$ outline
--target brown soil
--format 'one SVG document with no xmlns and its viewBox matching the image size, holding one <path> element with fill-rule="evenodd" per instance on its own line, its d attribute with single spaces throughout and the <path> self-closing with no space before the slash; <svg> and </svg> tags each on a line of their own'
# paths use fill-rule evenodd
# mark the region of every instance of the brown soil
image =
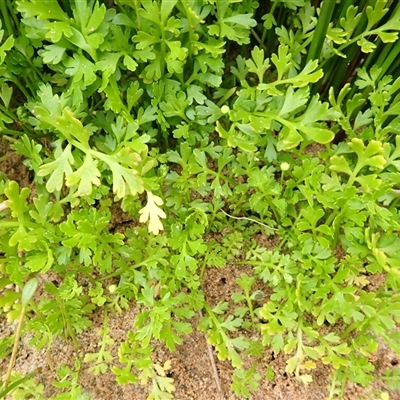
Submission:
<svg viewBox="0 0 400 400">
<path fill-rule="evenodd" d="M 172 365 L 170 375 L 174 380 L 176 389 L 175 400 L 220 400 L 207 349 L 207 342 L 203 333 L 196 330 L 197 317 L 193 322 L 193 332 L 184 338 L 183 342 L 174 353 L 170 353 L 163 345 L 153 343 L 156 347 L 153 360 L 161 364 L 170 359 Z M 263 377 L 268 366 L 272 367 L 275 373 L 273 381 L 263 379 L 258 390 L 249 399 L 280 400 L 327 400 L 330 369 L 322 364 L 312 372 L 313 382 L 306 386 L 285 373 L 285 363 L 288 357 L 284 355 L 274 355 L 269 349 L 259 359 L 258 371 Z M 82 364 L 79 376 L 79 382 L 83 392 L 87 393 L 92 400 L 145 400 L 150 388 L 138 385 L 118 385 L 113 373 L 109 371 L 102 375 L 96 376 L 89 372 L 87 364 Z M 36 369 L 41 370 L 35 379 L 45 387 L 43 399 L 50 399 L 61 391 L 51 386 L 57 377 L 55 371 L 50 368 L 45 350 L 38 350 L 29 344 L 32 335 L 26 334 L 20 342 L 17 360 L 14 369 L 26 375 Z M 93 315 L 93 326 L 78 337 L 80 348 L 77 352 L 72 344 L 56 337 L 50 350 L 50 358 L 55 369 L 64 364 L 74 368 L 74 358 L 96 350 L 99 342 L 99 331 L 102 326 L 102 312 Z M 125 340 L 126 332 L 131 328 L 137 310 L 133 304 L 129 310 L 120 314 L 111 314 L 109 319 L 110 335 L 115 342 L 111 349 L 116 365 L 118 365 L 118 346 Z M 376 368 L 374 375 L 380 376 L 386 368 L 399 368 L 400 358 L 384 345 L 381 344 L 373 362 Z M 386 385 L 378 379 L 368 390 L 353 384 L 347 386 L 344 400 L 379 399 L 373 394 L 380 390 L 387 390 Z M 230 388 L 233 369 L 228 361 L 219 361 L 214 353 L 214 358 L 225 399 L 239 399 Z M 15 325 L 11 326 L 1 317 L 0 324 L 0 338 L 12 335 Z M 222 291 L 226 294 L 234 290 L 228 278 Z M 0 371 L 6 371 L 9 358 L 0 361 Z M 224 274 L 224 269 L 218 269 L 215 277 L 217 282 Z M 390 392 L 390 399 L 400 399 L 400 392 Z M 215 299 L 221 294 L 214 291 L 218 286 L 209 290 Z M 209 278 L 215 275 L 209 272 Z"/>
<path fill-rule="evenodd" d="M 7 143 L 0 142 L 0 178 L 2 173 L 4 173 L 8 179 L 17 181 L 21 187 L 25 187 L 30 185 L 31 181 L 31 174 L 29 170 L 23 163 L 23 157 L 19 155 L 14 152 L 9 151 L 9 147 Z"/>
<path fill-rule="evenodd" d="M 151 343 L 155 346 L 154 361 L 162 364 L 170 359 L 172 366 L 169 374 L 174 380 L 176 389 L 175 400 L 184 400 L 239 399 L 230 388 L 233 369 L 228 361 L 218 361 L 214 350 L 214 358 L 223 393 L 223 398 L 218 392 L 209 354 L 205 334 L 196 330 L 199 315 L 192 320 L 193 332 L 183 338 L 183 342 L 173 354 L 167 350 L 163 344 Z M 40 369 L 35 381 L 44 386 L 44 399 L 50 399 L 61 391 L 51 386 L 57 377 L 54 370 L 63 364 L 74 368 L 74 358 L 97 350 L 99 341 L 99 332 L 103 323 L 103 314 L 100 309 L 92 315 L 93 326 L 77 337 L 81 348 L 77 351 L 71 343 L 60 338 L 55 338 L 48 354 L 29 345 L 31 337 L 29 333 L 21 339 L 14 369 L 24 374 Z M 306 386 L 285 373 L 285 362 L 290 357 L 282 354 L 276 355 L 268 348 L 259 358 L 258 371 L 262 377 L 259 389 L 251 395 L 250 399 L 275 400 L 325 400 L 328 396 L 328 391 L 330 368 L 321 364 L 312 372 L 313 382 Z M 84 391 L 93 400 L 145 400 L 149 392 L 149 387 L 137 385 L 118 385 L 112 372 L 108 371 L 103 375 L 95 376 L 89 372 L 87 364 L 82 364 L 79 374 L 79 383 Z M 381 343 L 373 361 L 375 367 L 374 376 L 378 378 L 368 390 L 354 384 L 347 385 L 344 400 L 379 399 L 378 391 L 388 391 L 392 400 L 400 400 L 400 391 L 390 392 L 384 382 L 379 379 L 385 369 L 399 368 L 400 360 L 387 346 Z M 229 301 L 232 293 L 239 289 L 234 280 L 243 273 L 251 274 L 251 267 L 228 265 L 224 268 L 206 270 L 203 286 L 207 300 L 212 307 L 220 301 Z M 118 365 L 118 347 L 125 340 L 127 331 L 132 328 L 133 322 L 139 309 L 132 303 L 130 309 L 119 314 L 115 312 L 109 316 L 110 335 L 113 339 L 112 354 L 114 358 L 114 364 Z M 23 165 L 21 157 L 8 153 L 0 164 L 0 171 L 6 174 L 9 179 L 17 180 L 22 187 L 30 184 L 29 170 Z M 0 338 L 11 336 L 17 324 L 9 325 L 2 314 L 0 320 Z M 276 244 L 276 239 L 259 235 L 253 239 L 268 248 Z M 5 373 L 9 361 L 9 357 L 0 361 L 1 376 Z M 271 367 L 276 375 L 269 382 L 265 377 L 267 367 Z M 116 217 L 113 222 L 124 222 L 126 216 Z M 268 295 L 268 288 L 258 288 Z M 54 369 L 49 366 L 50 359 Z"/>
</svg>

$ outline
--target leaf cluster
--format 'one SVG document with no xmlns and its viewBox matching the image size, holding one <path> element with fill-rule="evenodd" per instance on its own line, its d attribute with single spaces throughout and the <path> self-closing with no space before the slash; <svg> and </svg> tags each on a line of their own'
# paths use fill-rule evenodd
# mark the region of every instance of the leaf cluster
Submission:
<svg viewBox="0 0 400 400">
<path fill-rule="evenodd" d="M 31 344 L 49 350 L 55 337 L 71 340 L 79 349 L 79 334 L 90 327 L 95 309 L 104 314 L 98 350 L 78 358 L 74 369 L 58 365 L 55 386 L 66 391 L 55 398 L 86 398 L 78 383 L 80 363 L 85 362 L 92 373 L 99 374 L 112 370 L 119 384 L 150 384 L 150 399 L 172 399 L 175 385 L 168 372 L 174 368 L 171 356 L 157 362 L 152 355 L 158 342 L 174 353 L 194 328 L 203 332 L 220 360 L 228 360 L 234 367 L 231 389 L 239 396 L 250 398 L 262 377 L 273 381 L 275 374 L 270 366 L 262 375 L 260 361 L 267 348 L 287 356 L 286 372 L 308 385 L 319 362 L 332 367 L 329 398 L 343 397 L 347 380 L 366 386 L 372 382 L 372 358 L 380 339 L 400 354 L 398 327 L 400 320 L 400 240 L 398 234 L 400 227 L 400 71 L 398 66 L 400 7 L 394 2 L 332 2 L 287 1 L 151 0 L 106 2 L 97 0 L 21 0 L 0 3 L 0 132 L 11 153 L 20 155 L 32 178 L 28 188 L 2 174 L 0 178 L 0 311 L 10 323 L 27 313 L 23 332 L 31 332 Z M 119 349 L 118 362 L 111 356 L 112 337 L 108 320 L 111 312 L 122 312 L 137 306 L 136 316 Z M 231 297 L 211 300 L 206 283 L 215 270 L 229 265 L 238 269 Z M 22 378 L 18 396 L 41 395 L 42 387 L 15 374 L 10 385 Z M 29 282 L 39 282 L 38 296 L 23 294 Z M 8 337 L 0 342 L 0 354 L 8 355 L 12 342 Z M 10 155 L 0 154 L 0 162 Z"/>
</svg>

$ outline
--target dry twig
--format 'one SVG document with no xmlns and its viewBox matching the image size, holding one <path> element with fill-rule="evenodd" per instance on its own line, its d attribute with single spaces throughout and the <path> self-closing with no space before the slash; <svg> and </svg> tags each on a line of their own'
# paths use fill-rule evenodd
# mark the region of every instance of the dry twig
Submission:
<svg viewBox="0 0 400 400">
<path fill-rule="evenodd" d="M 223 210 L 221 209 L 222 212 L 229 217 L 234 219 L 241 220 L 247 220 L 256 223 L 272 230 L 273 230 L 277 231 L 278 229 L 271 227 L 257 220 L 251 218 L 245 217 L 239 217 L 233 216 L 227 213 Z"/>
<path fill-rule="evenodd" d="M 222 389 L 220 380 L 218 372 L 216 365 L 212 347 L 208 341 L 206 336 L 206 341 L 208 352 L 209 358 L 211 363 L 213 374 L 217 389 L 218 392 L 221 400 L 225 400 L 225 397 Z M 203 316 L 201 310 L 200 313 L 201 317 Z"/>
</svg>

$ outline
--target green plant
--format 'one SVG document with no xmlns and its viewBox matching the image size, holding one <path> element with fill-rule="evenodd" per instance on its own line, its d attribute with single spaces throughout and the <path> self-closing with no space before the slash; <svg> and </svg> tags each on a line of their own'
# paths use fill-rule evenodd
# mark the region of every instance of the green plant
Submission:
<svg viewBox="0 0 400 400">
<path fill-rule="evenodd" d="M 30 303 L 32 310 L 24 329 L 32 332 L 32 344 L 49 352 L 54 337 L 61 336 L 79 348 L 79 334 L 91 326 L 91 314 L 98 308 L 104 314 L 98 352 L 84 354 L 75 368 L 54 366 L 60 378 L 57 384 L 71 391 L 56 398 L 84 396 L 76 380 L 81 361 L 95 374 L 111 370 L 119 383 L 151 384 L 149 399 L 173 398 L 174 382 L 167 372 L 174 367 L 169 358 L 157 362 L 153 359 L 154 347 L 160 342 L 172 353 L 192 330 L 196 313 L 203 313 L 195 328 L 203 332 L 221 360 L 229 360 L 234 368 L 232 389 L 238 396 L 249 397 L 262 379 L 274 380 L 274 371 L 270 366 L 260 375 L 258 363 L 266 348 L 287 355 L 286 372 L 307 385 L 320 362 L 332 368 L 328 397 L 343 398 L 348 380 L 366 386 L 373 381 L 371 357 L 376 350 L 378 337 L 400 354 L 398 327 L 400 319 L 399 272 L 400 72 L 398 60 L 400 5 L 392 1 L 322 2 L 318 5 L 308 0 L 270 2 L 202 0 L 77 1 L 21 0 L 0 3 L 0 131 L 11 152 L 21 155 L 33 178 L 29 188 L 0 175 L 0 309 L 10 323 L 26 313 L 19 289 L 34 276 L 45 280 L 39 301 Z M 211 302 L 204 287 L 205 276 L 229 264 L 252 272 L 238 273 L 233 295 Z M 110 312 L 123 312 L 134 305 L 139 311 L 118 352 L 119 366 L 111 355 Z M 130 219 L 126 224 L 115 222 L 120 208 Z M 10 353 L 8 340 L 0 342 L 2 355 Z M 56 279 L 47 282 L 49 271 Z"/>
<path fill-rule="evenodd" d="M 31 300 L 36 290 L 38 283 L 37 278 L 32 278 L 27 282 L 22 291 L 21 298 L 21 303 L 22 307 L 21 309 L 15 334 L 13 350 L 12 351 L 8 369 L 6 374 L 4 378 L 4 389 L 7 390 L 8 384 L 14 365 L 16 357 L 17 357 L 18 345 L 21 334 L 22 326 L 24 319 L 24 317 L 27 311 L 28 304 Z"/>
<path fill-rule="evenodd" d="M 242 369 L 236 369 L 233 378 L 232 389 L 238 394 L 246 398 L 250 397 L 250 392 L 246 385 L 248 385 L 251 390 L 256 390 L 258 387 L 258 383 L 261 379 L 260 373 L 256 372 L 256 365 L 253 365 L 250 369 L 246 371 Z"/>
<path fill-rule="evenodd" d="M 10 376 L 10 382 L 6 388 L 1 390 L 0 397 L 3 398 L 9 393 L 13 393 L 14 397 L 24 399 L 29 396 L 31 398 L 36 398 L 40 399 L 44 389 L 43 385 L 39 385 L 35 382 L 33 378 L 37 375 L 38 371 L 35 371 L 25 376 L 21 376 L 23 374 L 15 373 Z"/>
<path fill-rule="evenodd" d="M 75 398 L 85 400 L 90 400 L 90 396 L 84 392 L 78 382 L 79 371 L 81 367 L 80 361 L 76 360 L 74 364 L 74 368 L 70 368 L 70 367 L 66 365 L 62 365 L 56 370 L 57 376 L 57 380 L 52 383 L 54 387 L 64 391 L 51 399 L 58 400 L 67 400 Z"/>
</svg>

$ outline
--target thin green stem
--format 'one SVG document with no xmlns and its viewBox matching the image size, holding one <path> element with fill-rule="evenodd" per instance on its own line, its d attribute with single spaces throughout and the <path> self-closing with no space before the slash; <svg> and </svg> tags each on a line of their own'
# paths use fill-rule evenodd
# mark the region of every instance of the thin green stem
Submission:
<svg viewBox="0 0 400 400">
<path fill-rule="evenodd" d="M 263 46 L 264 46 L 265 39 L 267 35 L 268 32 L 269 34 L 269 31 L 273 30 L 273 27 L 272 27 L 268 30 L 264 27 L 262 35 L 260 42 L 260 45 Z M 275 11 L 276 7 L 278 4 L 278 2 L 274 2 L 269 13 L 269 14 L 273 15 L 273 14 Z M 267 44 L 268 46 L 268 43 Z"/>
<path fill-rule="evenodd" d="M 266 46 L 268 50 L 266 54 L 269 56 L 272 54 L 275 49 L 275 45 L 276 39 L 275 29 L 272 28 L 268 30 L 267 39 L 267 41 Z M 280 7 L 278 16 L 277 21 L 277 26 L 282 25 L 282 20 L 283 20 L 285 15 L 286 15 L 284 7 Z"/>
<path fill-rule="evenodd" d="M 6 387 L 4 390 L 0 391 L 0 399 L 6 398 L 5 397 L 6 395 L 19 386 L 26 381 L 30 380 L 31 379 L 36 376 L 39 372 L 38 370 L 35 370 L 24 377 L 15 381 Z"/>
<path fill-rule="evenodd" d="M 27 58 L 28 63 L 31 65 L 33 78 L 33 84 L 36 84 L 38 80 L 38 77 L 41 81 L 45 81 L 45 78 L 43 73 L 42 75 L 42 71 L 37 68 L 36 67 L 29 58 L 28 60 Z"/>
<path fill-rule="evenodd" d="M 251 31 L 252 34 L 255 39 L 256 39 L 262 49 L 267 50 L 261 41 L 261 40 L 254 28 L 252 28 Z"/>
<path fill-rule="evenodd" d="M 296 376 L 300 376 L 300 371 L 301 363 L 304 357 L 303 354 L 303 341 L 302 343 L 303 333 L 302 329 L 303 327 L 303 317 L 299 316 L 298 322 L 297 335 L 297 350 L 296 354 L 298 359 L 298 362 L 296 368 L 296 373 L 295 371 Z"/>
<path fill-rule="evenodd" d="M 100 282 L 101 282 L 112 278 L 120 275 L 124 272 L 128 271 L 127 270 L 126 268 L 118 268 L 117 270 L 112 273 L 109 274 L 98 279 L 96 280 Z M 155 257 L 150 257 L 145 260 L 139 263 L 134 265 L 133 267 L 131 266 L 130 268 L 136 269 L 141 267 L 142 266 L 150 265 L 149 264 L 150 262 L 159 260 Z"/>
<path fill-rule="evenodd" d="M 212 225 L 215 219 L 217 212 L 221 210 L 216 207 L 214 207 L 212 211 L 211 216 L 209 219 L 208 228 L 207 226 L 206 232 L 206 236 L 208 236 L 212 227 Z"/>
<path fill-rule="evenodd" d="M 22 225 L 25 227 L 29 227 L 34 229 L 37 228 L 37 225 L 33 223 L 25 221 L 22 223 L 18 221 L 4 221 L 4 220 L 0 222 L 0 228 L 8 228 L 19 227 Z"/>
<path fill-rule="evenodd" d="M 387 48 L 391 51 L 388 52 L 387 58 L 385 53 L 381 58 L 381 54 L 379 57 L 376 63 L 381 68 L 381 72 L 379 78 L 377 79 L 381 79 L 387 72 L 397 59 L 398 62 L 398 57 L 400 50 L 400 40 L 397 40 L 394 45 L 392 43 L 390 47 L 387 44 Z"/>
<path fill-rule="evenodd" d="M 269 226 L 257 220 L 251 218 L 245 217 L 236 217 L 231 215 L 227 213 L 223 210 L 221 210 L 224 214 L 231 218 L 239 220 L 247 220 L 256 223 L 265 227 L 269 229 L 275 230 L 276 231 L 278 229 Z"/>
<path fill-rule="evenodd" d="M 18 32 L 19 30 L 20 21 L 17 14 L 18 14 L 15 9 L 15 2 L 6 0 L 6 3 L 8 7 L 9 11 L 9 12 L 14 23 L 15 31 Z"/>
<path fill-rule="evenodd" d="M 13 76 L 12 75 L 12 79 L 10 79 L 18 88 L 24 95 L 27 99 L 31 97 L 27 90 L 25 88 L 19 81 L 18 79 Z"/>
<path fill-rule="evenodd" d="M 218 331 L 223 338 L 225 342 L 228 341 L 228 338 L 225 333 L 223 329 L 221 329 L 220 324 L 220 323 L 211 308 L 206 301 L 205 303 L 204 301 L 204 308 L 210 317 Z"/>
<path fill-rule="evenodd" d="M 194 40 L 193 39 L 194 28 L 195 28 L 192 24 L 191 13 L 188 7 L 187 0 L 181 0 L 188 22 L 188 36 L 189 40 L 188 53 L 188 65 L 192 65 L 193 64 L 192 59 L 192 48 Z"/>
<path fill-rule="evenodd" d="M 138 30 L 141 30 L 141 17 L 138 11 L 140 7 L 140 2 L 137 0 L 133 0 L 133 4 L 135 9 L 136 14 L 136 18 L 138 26 Z M 121 8 L 124 8 L 122 5 Z"/>
<path fill-rule="evenodd" d="M 339 210 L 335 210 L 335 211 L 330 213 L 328 218 L 325 223 L 328 226 L 330 226 L 333 221 L 339 214 L 340 213 Z"/>
<path fill-rule="evenodd" d="M 263 261 L 254 261 L 248 260 L 250 261 L 234 261 L 233 264 L 236 265 L 253 265 L 251 266 L 265 265 L 265 262 Z"/>
<path fill-rule="evenodd" d="M 359 321 L 357 321 L 348 327 L 340 336 L 343 339 L 347 339 L 351 332 L 352 332 L 357 329 L 357 330 L 360 334 L 362 333 L 361 330 L 362 327 Z M 363 322 L 363 325 L 365 325 L 365 319 Z"/>
<path fill-rule="evenodd" d="M 16 136 L 21 136 L 25 134 L 25 132 L 21 131 L 11 130 L 13 129 L 4 128 L 0 127 L 0 133 Z"/>
<path fill-rule="evenodd" d="M 218 101 L 217 106 L 220 107 L 235 93 L 237 88 L 236 87 L 232 87 L 232 88 L 228 90 L 222 98 Z"/>
<path fill-rule="evenodd" d="M 8 36 L 13 36 L 14 34 L 14 32 L 12 24 L 10 19 L 6 2 L 6 0 L 0 0 L 0 9 L 5 26 Z"/>
<path fill-rule="evenodd" d="M 89 113 L 93 113 L 96 110 L 104 103 L 104 99 L 100 99 L 100 101 L 99 101 L 93 106 L 92 107 L 91 109 L 90 107 Z"/>
<path fill-rule="evenodd" d="M 32 309 L 37 316 L 41 318 L 43 318 L 43 315 L 39 309 L 36 304 L 32 299 L 29 304 Z"/>
<path fill-rule="evenodd" d="M 164 76 L 165 74 L 165 61 L 167 53 L 166 39 L 165 30 L 163 25 L 161 21 L 160 23 L 161 39 L 161 66 L 160 68 L 161 72 L 161 76 Z"/>
<path fill-rule="evenodd" d="M 16 118 L 13 112 L 6 108 L 4 105 L 0 104 L 0 111 L 8 117 L 14 121 L 16 120 Z"/>
<path fill-rule="evenodd" d="M 334 398 L 336 390 L 336 386 L 337 374 L 338 373 L 337 370 L 333 370 L 333 376 L 331 380 L 330 387 L 329 396 L 328 400 L 330 400 Z"/>
<path fill-rule="evenodd" d="M 16 329 L 14 343 L 12 353 L 5 378 L 4 379 L 4 388 L 7 388 L 11 373 L 14 366 L 18 350 L 19 339 L 21 334 L 22 326 L 26 310 L 26 306 L 23 306 L 19 317 L 18 324 Z"/>
<path fill-rule="evenodd" d="M 186 88 L 196 79 L 198 75 L 199 69 L 196 63 L 194 67 L 191 75 L 186 81 L 184 84 L 185 89 Z M 228 44 L 229 46 L 229 43 Z"/>
<path fill-rule="evenodd" d="M 118 268 L 117 270 L 112 273 L 107 275 L 108 276 L 104 276 L 101 278 L 97 279 L 97 281 L 101 282 L 112 278 L 121 275 L 124 271 L 125 273 L 126 268 Z"/>
<path fill-rule="evenodd" d="M 293 51 L 292 55 L 292 59 L 293 59 L 312 42 L 313 38 L 313 35 L 309 34 L 306 36 L 308 36 L 306 40 L 298 47 L 297 47 L 295 51 Z"/>
<path fill-rule="evenodd" d="M 340 90 L 346 82 L 349 76 L 349 72 L 351 74 L 357 64 L 358 66 L 358 58 L 361 52 L 357 44 L 353 44 L 346 52 L 346 58 L 340 58 L 337 62 L 333 69 L 332 69 L 329 74 L 326 70 L 326 76 L 330 78 L 328 78 L 328 83 L 325 89 L 325 93 L 327 93 L 331 85 L 337 93 Z"/>
<path fill-rule="evenodd" d="M 344 17 L 345 18 L 348 7 L 353 4 L 352 0 L 342 0 L 335 11 L 333 17 L 336 20 L 340 21 L 340 18 Z"/>
<path fill-rule="evenodd" d="M 352 39 L 348 42 L 340 46 L 337 50 L 339 52 L 343 52 L 344 48 L 345 49 L 354 43 L 355 43 L 365 36 L 369 36 L 378 34 L 380 31 L 380 29 L 376 29 L 368 32 L 364 32 L 358 35 Z M 333 55 L 330 56 L 330 57 L 326 59 L 320 64 L 320 68 L 321 68 L 330 60 L 335 56 Z"/>
<path fill-rule="evenodd" d="M 348 183 L 347 181 L 346 187 L 352 186 L 359 172 L 364 166 L 364 164 L 358 163 L 357 164 L 354 169 L 352 173 L 349 178 Z"/>
<path fill-rule="evenodd" d="M 279 244 L 276 248 L 277 251 L 281 250 L 288 240 L 289 239 L 287 235 L 288 234 L 286 234 L 282 241 Z M 299 212 L 295 220 L 292 225 L 294 228 L 298 222 L 302 217 L 302 214 Z M 289 232 L 291 232 L 290 229 Z"/>
<path fill-rule="evenodd" d="M 281 193 L 285 192 L 284 191 L 284 179 L 285 171 L 281 171 L 280 183 L 281 187 Z"/>
<path fill-rule="evenodd" d="M 62 314 L 66 322 L 67 333 L 68 333 L 74 344 L 75 349 L 78 350 L 79 348 L 79 344 L 76 337 L 68 311 L 65 309 L 63 303 L 58 298 L 58 303 Z"/>
<path fill-rule="evenodd" d="M 389 43 L 385 44 L 382 42 L 380 38 L 378 38 L 378 39 L 375 43 L 376 47 L 373 52 L 369 53 L 364 62 L 363 61 L 363 66 L 366 70 L 370 69 L 372 65 L 376 64 L 379 66 L 381 65 L 393 46 L 393 43 Z"/>
<path fill-rule="evenodd" d="M 387 72 L 387 75 L 391 75 L 395 80 L 400 74 L 400 72 L 398 68 L 400 64 L 400 57 L 397 57 L 397 58 L 389 68 Z"/>
<path fill-rule="evenodd" d="M 201 266 L 200 275 L 200 279 L 202 279 L 204 275 L 206 264 L 207 266 L 208 256 L 210 252 L 210 248 L 208 247 L 207 246 L 207 250 L 205 255 L 204 256 L 203 262 Z"/>
<path fill-rule="evenodd" d="M 318 20 L 314 33 L 310 48 L 307 55 L 306 64 L 310 61 L 315 59 L 319 59 L 323 45 L 329 25 L 336 3 L 335 1 L 329 1 L 325 0 L 322 4 L 319 15 Z"/>
</svg>

